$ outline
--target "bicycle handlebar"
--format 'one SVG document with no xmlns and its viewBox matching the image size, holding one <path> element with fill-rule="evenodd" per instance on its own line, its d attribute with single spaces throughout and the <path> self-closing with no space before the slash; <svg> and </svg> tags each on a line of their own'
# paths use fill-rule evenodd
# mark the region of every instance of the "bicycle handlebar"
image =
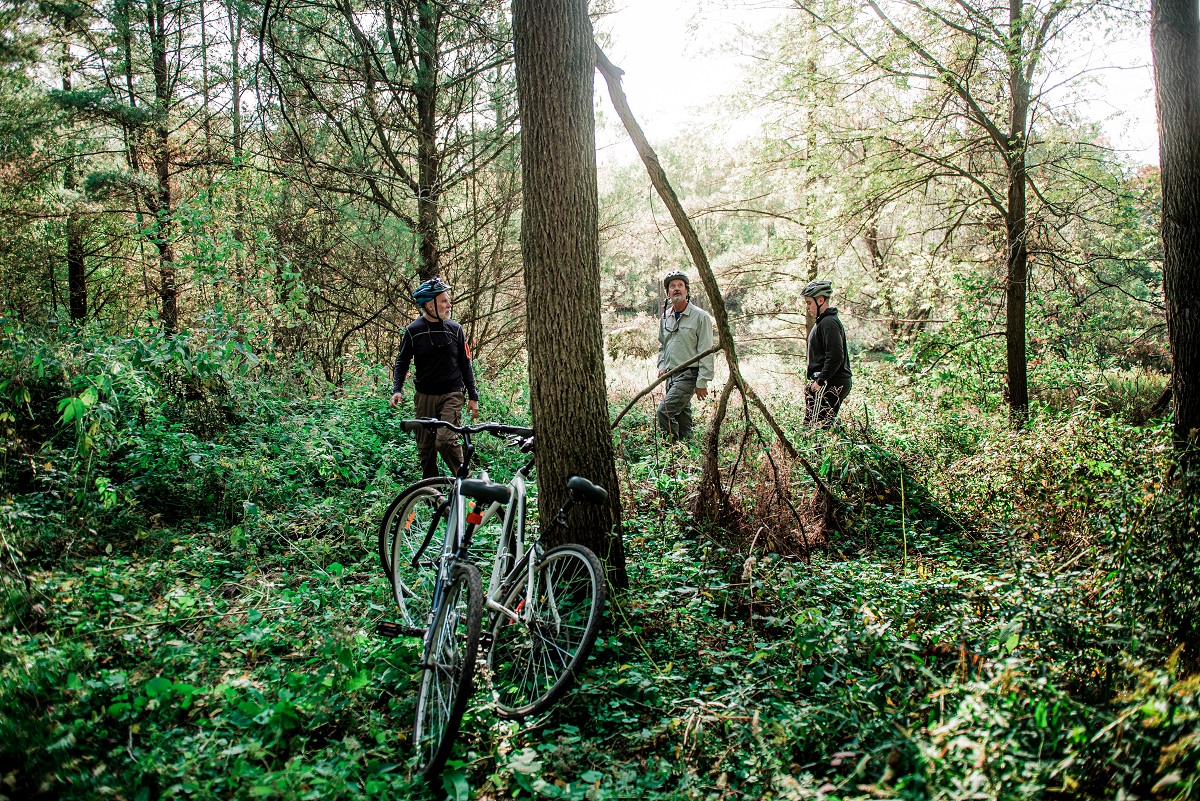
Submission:
<svg viewBox="0 0 1200 801">
<path fill-rule="evenodd" d="M 499 438 L 510 436 L 525 438 L 533 437 L 534 433 L 533 429 L 493 423 L 486 423 L 474 426 L 456 426 L 446 421 L 434 418 L 416 418 L 403 420 L 400 427 L 407 432 L 415 432 L 422 429 L 433 430 L 440 428 L 446 428 L 460 434 L 467 434 L 488 433 Z"/>
</svg>

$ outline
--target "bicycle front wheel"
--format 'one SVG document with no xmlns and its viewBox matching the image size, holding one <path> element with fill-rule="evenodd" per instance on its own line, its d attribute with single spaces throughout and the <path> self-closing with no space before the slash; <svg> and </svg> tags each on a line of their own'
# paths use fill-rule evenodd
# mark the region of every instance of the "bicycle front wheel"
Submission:
<svg viewBox="0 0 1200 801">
<path fill-rule="evenodd" d="M 492 624 L 492 645 L 488 659 L 497 711 L 503 717 L 523 717 L 539 714 L 555 703 L 570 687 L 581 666 L 587 658 L 597 637 L 606 596 L 606 590 L 601 563 L 591 550 L 579 545 L 563 545 L 549 551 L 534 568 L 532 596 L 527 574 L 521 574 L 505 598 L 503 606 L 517 618 L 498 612 Z"/>
<path fill-rule="evenodd" d="M 417 773 L 428 778 L 434 778 L 440 774 L 451 752 L 455 738 L 473 688 L 473 679 L 482 623 L 483 595 L 481 578 L 478 568 L 468 564 L 457 564 L 454 569 L 433 623 L 422 660 L 423 671 L 420 684 L 414 729 L 414 740 L 417 750 Z"/>
<path fill-rule="evenodd" d="M 453 485 L 453 478 L 439 476 L 417 482 L 398 494 L 383 515 L 378 532 L 378 543 L 382 565 L 392 584 L 394 599 L 399 609 L 402 624 L 413 629 L 423 628 L 427 623 L 436 571 L 431 565 L 439 554 L 448 516 L 440 510 Z M 412 559 L 429 534 L 432 525 L 435 530 L 425 550 L 424 563 L 413 568 Z"/>
</svg>

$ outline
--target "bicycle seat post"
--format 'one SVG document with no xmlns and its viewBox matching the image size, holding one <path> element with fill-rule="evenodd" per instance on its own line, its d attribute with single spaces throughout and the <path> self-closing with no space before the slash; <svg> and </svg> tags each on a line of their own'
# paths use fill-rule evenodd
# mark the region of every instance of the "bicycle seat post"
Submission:
<svg viewBox="0 0 1200 801">
<path fill-rule="evenodd" d="M 464 442 L 463 459 L 457 478 L 464 479 L 470 477 L 470 463 L 475 451 L 474 445 L 473 445 L 470 431 L 464 429 L 462 432 Z"/>
</svg>

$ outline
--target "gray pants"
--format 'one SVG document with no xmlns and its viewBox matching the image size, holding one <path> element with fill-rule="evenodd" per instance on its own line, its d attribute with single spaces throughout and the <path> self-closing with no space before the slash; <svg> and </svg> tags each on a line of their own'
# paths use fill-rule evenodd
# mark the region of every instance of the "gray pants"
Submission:
<svg viewBox="0 0 1200 801">
<path fill-rule="evenodd" d="M 657 410 L 657 422 L 659 429 L 676 441 L 689 439 L 692 429 L 691 400 L 696 388 L 698 369 L 688 369 L 671 377 L 666 384 L 666 395 Z"/>
</svg>

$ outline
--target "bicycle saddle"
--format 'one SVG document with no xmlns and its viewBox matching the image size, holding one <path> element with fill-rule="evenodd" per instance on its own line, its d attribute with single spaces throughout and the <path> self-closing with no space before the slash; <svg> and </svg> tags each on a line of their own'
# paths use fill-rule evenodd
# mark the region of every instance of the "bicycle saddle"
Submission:
<svg viewBox="0 0 1200 801">
<path fill-rule="evenodd" d="M 582 500 L 594 504 L 602 504 L 608 500 L 608 492 L 602 487 L 581 476 L 574 475 L 569 477 L 567 484 L 567 488 L 577 500 Z"/>
<path fill-rule="evenodd" d="M 461 495 L 490 503 L 494 502 L 505 504 L 511 499 L 511 489 L 506 485 L 486 481 L 479 479 L 464 479 L 461 483 Z"/>
</svg>

